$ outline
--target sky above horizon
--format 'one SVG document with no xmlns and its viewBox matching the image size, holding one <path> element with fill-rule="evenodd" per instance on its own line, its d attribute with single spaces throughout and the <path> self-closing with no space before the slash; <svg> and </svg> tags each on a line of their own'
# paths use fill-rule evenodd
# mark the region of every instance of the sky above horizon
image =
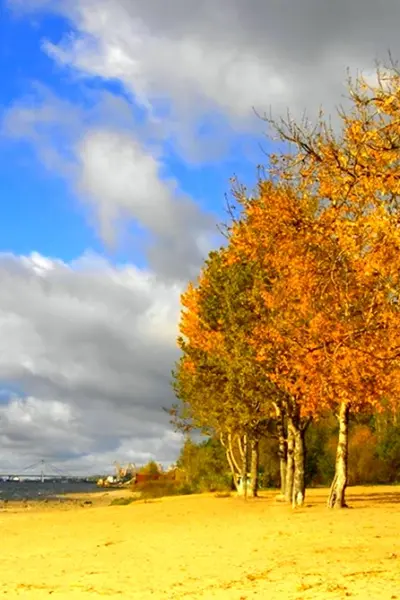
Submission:
<svg viewBox="0 0 400 600">
<path fill-rule="evenodd" d="M 112 461 L 144 463 L 153 458 L 166 464 L 176 459 L 182 440 L 172 429 L 162 408 L 173 403 L 169 374 L 178 355 L 176 344 L 179 298 L 189 279 L 195 278 L 208 251 L 221 243 L 216 225 L 227 218 L 223 207 L 233 174 L 251 188 L 255 183 L 257 165 L 265 162 L 270 143 L 264 135 L 265 127 L 255 113 L 291 114 L 299 119 L 305 110 L 312 120 L 322 105 L 328 115 L 344 100 L 346 72 L 373 74 L 375 59 L 399 58 L 400 5 L 393 0 L 372 1 L 268 0 L 202 0 L 146 0 L 0 0 L 0 309 L 0 473 L 45 459 L 72 473 L 112 471 Z"/>
</svg>

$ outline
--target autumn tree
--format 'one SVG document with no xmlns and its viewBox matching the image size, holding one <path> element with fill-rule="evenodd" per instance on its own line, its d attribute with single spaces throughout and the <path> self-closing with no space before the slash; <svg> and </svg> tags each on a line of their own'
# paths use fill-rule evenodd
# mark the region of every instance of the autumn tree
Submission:
<svg viewBox="0 0 400 600">
<path fill-rule="evenodd" d="M 281 426 L 282 467 L 286 469 L 285 493 L 295 506 L 304 503 L 305 432 L 311 420 L 331 409 L 338 417 L 339 430 L 335 471 L 328 502 L 329 507 L 344 507 L 348 474 L 348 437 L 350 413 L 381 411 L 386 402 L 395 406 L 400 390 L 399 366 L 400 354 L 399 324 L 400 238 L 399 218 L 400 164 L 400 75 L 395 67 L 377 72 L 376 86 L 360 78 L 350 85 L 351 109 L 340 113 L 342 128 L 337 135 L 321 115 L 315 128 L 289 121 L 269 122 L 283 141 L 291 144 L 290 152 L 271 157 L 269 170 L 260 179 L 256 193 L 249 198 L 240 187 L 234 194 L 242 212 L 228 228 L 228 248 L 211 255 L 196 287 L 190 286 L 184 297 L 180 344 L 183 354 L 178 377 L 179 397 L 184 398 L 190 414 L 202 426 L 212 426 L 220 434 L 233 467 L 236 460 L 232 439 L 238 442 L 242 473 L 247 473 L 247 445 L 254 446 L 273 408 Z"/>
<path fill-rule="evenodd" d="M 275 403 L 276 415 L 280 420 L 284 414 L 288 424 L 286 481 L 285 494 L 294 506 L 303 504 L 305 495 L 305 451 L 304 436 L 312 416 L 321 408 L 310 385 L 312 380 L 310 366 L 306 364 L 307 346 L 313 337 L 309 325 L 320 258 L 318 253 L 317 232 L 314 228 L 314 200 L 306 197 L 300 200 L 288 186 L 264 180 L 259 182 L 258 193 L 248 200 L 242 193 L 235 195 L 243 208 L 242 217 L 232 225 L 230 239 L 232 261 L 249 261 L 255 274 L 256 285 L 252 297 L 252 312 L 257 317 L 246 341 L 255 351 L 257 361 L 279 391 L 279 401 Z"/>
<path fill-rule="evenodd" d="M 398 395 L 398 380 L 400 347 L 399 325 L 400 232 L 399 228 L 400 156 L 400 75 L 393 62 L 388 68 L 377 69 L 376 84 L 371 84 L 361 76 L 353 83 L 349 78 L 350 110 L 339 109 L 342 128 L 337 135 L 321 114 L 315 127 L 296 123 L 291 119 L 279 121 L 268 120 L 282 141 L 291 143 L 291 152 L 272 157 L 269 177 L 276 181 L 284 181 L 298 199 L 313 198 L 316 203 L 315 221 L 323 236 L 319 242 L 325 255 L 325 276 L 317 276 L 313 290 L 320 305 L 314 313 L 314 324 L 319 324 L 320 340 L 310 347 L 306 358 L 309 371 L 325 390 L 325 400 L 336 412 L 339 422 L 339 436 L 336 461 L 336 471 L 328 503 L 332 507 L 345 507 L 345 489 L 347 484 L 348 440 L 348 424 L 351 411 L 380 411 L 384 397 L 394 403 Z M 325 296 L 326 310 L 321 306 Z M 317 362 L 317 370 L 310 365 Z"/>
</svg>

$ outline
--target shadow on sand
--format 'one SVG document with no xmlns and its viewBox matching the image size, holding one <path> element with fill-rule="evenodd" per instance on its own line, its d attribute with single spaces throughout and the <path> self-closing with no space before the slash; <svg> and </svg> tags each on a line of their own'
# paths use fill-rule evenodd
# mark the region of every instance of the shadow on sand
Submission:
<svg viewBox="0 0 400 600">
<path fill-rule="evenodd" d="M 400 492 L 383 491 L 378 493 L 374 493 L 360 494 L 354 495 L 349 491 L 346 495 L 346 500 L 350 505 L 359 503 L 368 504 L 400 504 Z"/>
</svg>

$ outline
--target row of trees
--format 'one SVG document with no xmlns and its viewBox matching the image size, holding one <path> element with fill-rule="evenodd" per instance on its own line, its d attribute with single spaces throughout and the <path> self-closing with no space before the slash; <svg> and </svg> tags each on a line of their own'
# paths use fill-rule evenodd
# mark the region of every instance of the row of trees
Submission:
<svg viewBox="0 0 400 600">
<path fill-rule="evenodd" d="M 305 494 L 305 434 L 311 422 L 332 413 L 337 417 L 339 426 L 335 471 L 327 505 L 343 508 L 348 477 L 348 426 L 351 413 L 373 414 L 395 410 L 398 402 L 400 343 L 399 327 L 400 243 L 400 74 L 392 63 L 387 69 L 377 69 L 377 84 L 371 85 L 361 77 L 349 82 L 351 108 L 339 112 L 341 128 L 338 134 L 326 122 L 321 112 L 316 128 L 291 121 L 268 121 L 283 142 L 290 144 L 288 152 L 270 156 L 269 165 L 260 175 L 256 192 L 250 196 L 242 186 L 234 184 L 231 220 L 225 229 L 226 245 L 210 254 L 195 285 L 191 283 L 182 298 L 179 345 L 183 353 L 174 373 L 174 386 L 179 402 L 170 412 L 181 428 L 193 428 L 218 436 L 223 446 L 238 490 L 246 480 L 250 464 L 251 477 L 247 494 L 256 495 L 260 439 L 272 432 L 278 437 L 282 495 L 295 506 L 303 505 Z"/>
<path fill-rule="evenodd" d="M 377 484 L 392 484 L 400 481 L 400 425 L 395 423 L 398 416 L 385 412 L 378 415 L 351 415 L 349 427 L 349 457 L 348 476 L 350 485 Z M 187 489 L 194 492 L 231 490 L 232 477 L 225 451 L 218 438 L 212 436 L 197 442 L 188 435 L 183 443 L 177 463 L 187 485 Z M 337 440 L 337 421 L 331 414 L 325 418 L 313 421 L 308 428 L 304 438 L 307 449 L 305 464 L 305 484 L 312 487 L 329 485 L 332 480 L 335 469 L 335 451 Z M 261 438 L 259 446 L 259 484 L 262 489 L 280 487 L 280 470 L 278 450 L 278 437 L 271 432 L 268 436 Z"/>
</svg>

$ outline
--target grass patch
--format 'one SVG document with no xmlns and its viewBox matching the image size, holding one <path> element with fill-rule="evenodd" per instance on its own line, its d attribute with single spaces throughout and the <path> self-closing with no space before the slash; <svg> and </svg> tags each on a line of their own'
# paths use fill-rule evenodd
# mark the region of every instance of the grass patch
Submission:
<svg viewBox="0 0 400 600">
<path fill-rule="evenodd" d="M 227 491 L 222 491 L 215 493 L 215 497 L 218 498 L 227 498 L 231 497 L 231 492 Z"/>
<path fill-rule="evenodd" d="M 148 481 L 135 486 L 135 491 L 139 492 L 142 499 L 154 499 L 168 496 L 187 495 L 193 494 L 196 490 L 187 484 L 178 484 L 174 481 L 158 479 L 160 480 Z"/>
<path fill-rule="evenodd" d="M 138 500 L 138 498 L 132 497 L 121 497 L 119 498 L 115 498 L 111 501 L 110 506 L 125 506 L 130 504 Z"/>
</svg>

